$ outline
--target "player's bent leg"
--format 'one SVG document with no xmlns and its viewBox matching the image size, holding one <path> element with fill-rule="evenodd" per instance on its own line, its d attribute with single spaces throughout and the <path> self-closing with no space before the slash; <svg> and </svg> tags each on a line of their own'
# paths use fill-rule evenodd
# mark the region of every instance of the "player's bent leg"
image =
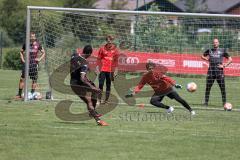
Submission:
<svg viewBox="0 0 240 160">
<path fill-rule="evenodd" d="M 89 111 L 89 115 L 94 118 L 98 125 L 102 125 L 103 126 L 108 125 L 107 123 L 101 120 L 100 121 L 99 115 L 95 110 L 94 106 L 93 106 L 94 104 L 92 100 L 92 90 L 87 86 L 78 84 L 78 82 L 76 81 L 72 81 L 70 82 L 71 86 L 71 87 L 75 94 L 76 93 L 80 98 L 81 99 L 82 99 L 84 103 L 86 103 L 88 111 Z"/>
<path fill-rule="evenodd" d="M 177 92 L 175 91 L 170 93 L 167 95 L 167 96 L 172 99 L 174 99 L 181 104 L 190 112 L 192 111 L 192 109 L 188 103 L 182 98 L 181 98 Z"/>
<path fill-rule="evenodd" d="M 164 97 L 164 96 L 159 95 L 155 94 L 151 97 L 150 104 L 151 104 L 155 106 L 161 108 L 168 109 L 171 107 L 169 106 L 168 106 L 162 103 L 161 102 Z"/>
<path fill-rule="evenodd" d="M 95 110 L 92 104 L 92 101 L 90 96 L 86 96 L 82 97 L 79 97 L 87 104 L 87 108 L 91 117 L 93 117 L 98 125 L 104 126 L 108 126 L 108 124 L 104 121 L 99 118 L 100 117 L 96 111 Z"/>
</svg>

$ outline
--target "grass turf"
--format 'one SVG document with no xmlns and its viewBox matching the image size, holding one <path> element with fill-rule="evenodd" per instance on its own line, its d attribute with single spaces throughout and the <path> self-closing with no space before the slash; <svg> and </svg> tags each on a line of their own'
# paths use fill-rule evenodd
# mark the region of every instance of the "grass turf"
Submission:
<svg viewBox="0 0 240 160">
<path fill-rule="evenodd" d="M 194 117 L 190 117 L 188 112 L 183 109 L 176 109 L 173 115 L 167 115 L 164 110 L 153 107 L 147 107 L 143 108 L 134 106 L 128 106 L 120 105 L 102 118 L 111 125 L 107 127 L 100 127 L 95 125 L 94 120 L 77 122 L 66 122 L 57 118 L 54 111 L 57 102 L 33 101 L 27 103 L 20 101 L 14 101 L 10 98 L 16 93 L 19 71 L 6 71 L 0 70 L 0 115 L 1 119 L 0 126 L 0 159 L 22 159 L 26 160 L 39 159 L 56 159 L 60 160 L 73 159 L 89 160 L 94 159 L 122 159 L 126 160 L 141 159 L 198 160 L 202 159 L 211 160 L 215 159 L 224 160 L 233 160 L 240 159 L 240 155 L 238 151 L 240 143 L 240 131 L 239 127 L 240 121 L 239 112 L 234 111 L 230 112 L 211 110 L 197 110 L 197 115 Z M 85 111 L 85 106 L 81 103 L 77 103 L 73 105 L 73 112 Z M 185 95 L 183 91 L 180 93 L 191 101 L 191 97 Z"/>
</svg>

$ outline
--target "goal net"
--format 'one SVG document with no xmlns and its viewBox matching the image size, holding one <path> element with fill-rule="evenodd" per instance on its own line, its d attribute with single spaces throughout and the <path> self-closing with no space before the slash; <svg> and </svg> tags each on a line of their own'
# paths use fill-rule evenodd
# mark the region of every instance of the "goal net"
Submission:
<svg viewBox="0 0 240 160">
<path fill-rule="evenodd" d="M 115 38 L 114 42 L 118 47 L 120 55 L 118 59 L 119 75 L 115 79 L 112 86 L 112 93 L 120 102 L 129 103 L 124 96 L 128 89 L 136 85 L 145 69 L 144 67 L 147 62 L 151 61 L 157 64 L 167 67 L 167 74 L 177 81 L 178 83 L 183 85 L 183 89 L 178 92 L 192 105 L 199 105 L 203 103 L 204 99 L 206 84 L 206 78 L 208 67 L 208 63 L 201 59 L 201 55 L 208 49 L 213 47 L 212 42 L 214 38 L 218 38 L 220 43 L 220 48 L 226 48 L 233 60 L 232 64 L 225 68 L 225 81 L 226 85 L 227 101 L 237 106 L 240 100 L 238 97 L 240 90 L 238 86 L 240 73 L 240 16 L 232 15 L 198 14 L 183 13 L 161 12 L 153 5 L 148 12 L 142 11 L 125 11 L 82 9 L 75 9 L 44 7 L 29 7 L 29 32 L 35 32 L 38 40 L 46 50 L 46 59 L 39 64 L 38 73 L 39 74 L 37 90 L 43 94 L 45 99 L 46 92 L 51 91 L 53 99 L 78 99 L 78 97 L 72 93 L 69 84 L 69 63 L 70 57 L 73 52 L 81 53 L 84 46 L 88 44 L 92 45 L 94 49 L 93 57 L 90 60 L 91 70 L 89 74 L 90 79 L 98 85 L 98 79 L 94 72 L 95 63 L 98 49 L 106 43 L 105 39 L 107 35 L 113 35 Z M 216 80 L 211 89 L 209 105 L 222 106 L 222 96 Z M 137 103 L 148 103 L 149 99 L 152 93 L 147 85 L 137 97 Z M 193 93 L 187 92 L 185 86 L 190 82 L 195 82 L 198 87 L 197 91 Z M 31 86 L 31 79 L 27 80 L 26 90 L 30 92 Z M 163 100 L 171 104 L 176 104 L 167 98 Z"/>
</svg>

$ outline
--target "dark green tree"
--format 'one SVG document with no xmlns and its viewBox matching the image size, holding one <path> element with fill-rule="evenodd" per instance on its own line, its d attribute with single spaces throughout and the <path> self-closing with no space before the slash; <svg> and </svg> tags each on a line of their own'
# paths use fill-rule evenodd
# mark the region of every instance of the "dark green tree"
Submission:
<svg viewBox="0 0 240 160">
<path fill-rule="evenodd" d="M 62 23 L 63 26 L 66 30 L 66 32 L 71 32 L 73 33 L 75 37 L 79 37 L 80 40 L 87 41 L 91 41 L 92 37 L 96 31 L 96 26 L 91 25 L 89 22 L 95 22 L 98 20 L 93 16 L 88 16 L 86 20 L 86 15 L 82 14 L 72 13 L 68 12 L 70 13 L 65 13 Z M 64 7 L 79 8 L 94 8 L 94 4 L 98 1 L 96 0 L 80 0 L 82 1 L 76 0 L 67 0 L 64 6 Z M 70 27 L 70 31 L 69 29 Z M 83 29 L 84 27 L 84 31 Z M 85 29 L 86 27 L 86 31 Z"/>
<path fill-rule="evenodd" d="M 98 1 L 96 0 L 66 0 L 64 6 L 64 7 L 77 8 L 94 8 L 94 4 Z"/>
<path fill-rule="evenodd" d="M 138 50 L 154 52 L 166 52 L 170 51 L 177 52 L 183 52 L 184 48 L 186 48 L 187 44 L 187 37 L 184 31 L 183 30 L 182 26 L 178 25 L 170 25 L 168 17 L 159 15 L 150 15 L 148 16 L 144 16 L 136 18 L 135 33 L 134 37 L 135 36 L 133 44 L 135 45 L 134 48 Z M 159 11 L 159 9 L 157 5 L 154 4 L 150 7 L 150 11 Z"/>
<path fill-rule="evenodd" d="M 2 46 L 5 47 L 9 47 L 13 45 L 14 44 L 12 39 L 11 39 L 6 31 L 0 27 L 0 33 L 2 34 L 2 38 L 3 42 L 2 40 Z"/>
<path fill-rule="evenodd" d="M 0 24 L 2 27 L 2 28 L 6 30 L 10 38 L 13 39 L 15 43 L 22 43 L 23 40 L 25 36 L 25 18 L 26 10 L 24 6 L 21 2 L 20 0 L 14 0 L 8 1 L 10 0 L 4 0 L 2 3 L 0 10 L 1 10 L 0 20 Z"/>
</svg>

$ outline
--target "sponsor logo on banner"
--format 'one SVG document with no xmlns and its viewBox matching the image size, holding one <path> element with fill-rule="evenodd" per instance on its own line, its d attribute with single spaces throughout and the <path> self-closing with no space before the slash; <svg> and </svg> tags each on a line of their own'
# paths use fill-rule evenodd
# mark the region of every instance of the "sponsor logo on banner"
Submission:
<svg viewBox="0 0 240 160">
<path fill-rule="evenodd" d="M 119 57 L 118 59 L 118 63 L 121 65 L 135 65 L 139 64 L 139 58 L 137 57 Z"/>
<path fill-rule="evenodd" d="M 96 64 L 97 62 L 97 58 L 93 57 L 89 57 L 87 60 L 89 64 Z"/>
<path fill-rule="evenodd" d="M 172 59 L 148 59 L 147 62 L 152 62 L 156 64 L 160 64 L 165 66 L 168 67 L 175 67 L 175 65 L 176 61 Z"/>
<path fill-rule="evenodd" d="M 183 67 L 196 68 L 203 68 L 205 64 L 205 66 L 209 66 L 208 65 L 206 62 L 202 61 L 188 60 L 183 60 Z"/>
<path fill-rule="evenodd" d="M 207 73 L 209 62 L 202 60 L 199 55 L 203 53 L 185 54 L 173 53 L 169 54 L 163 53 L 156 53 L 134 52 L 129 52 L 127 51 L 123 53 L 125 54 L 120 54 L 118 59 L 119 69 L 119 70 L 128 71 L 145 71 L 145 66 L 143 65 L 147 62 L 151 61 L 161 66 L 162 65 L 168 68 L 168 72 L 170 73 L 185 74 L 195 74 L 204 75 Z M 226 76 L 240 76 L 240 56 L 234 56 L 233 59 L 234 61 L 229 66 L 224 69 L 224 72 Z M 97 63 L 98 51 L 96 48 L 93 52 L 92 56 L 96 58 L 96 59 L 92 58 L 88 60 L 91 67 L 95 68 L 95 67 Z M 82 53 L 82 49 L 78 47 L 77 51 L 80 55 Z M 224 59 L 224 64 L 226 60 Z"/>
</svg>

